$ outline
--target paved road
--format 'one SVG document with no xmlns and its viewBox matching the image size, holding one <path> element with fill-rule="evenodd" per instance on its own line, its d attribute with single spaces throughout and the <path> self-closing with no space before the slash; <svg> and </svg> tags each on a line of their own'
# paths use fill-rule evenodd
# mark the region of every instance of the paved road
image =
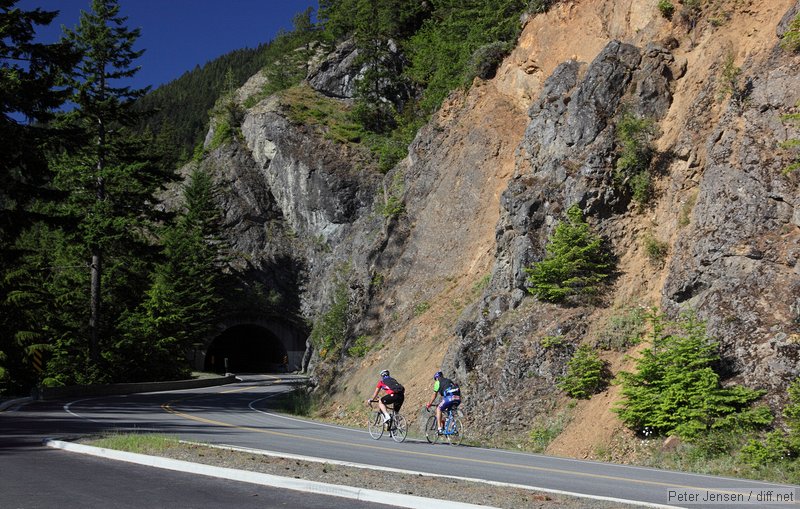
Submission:
<svg viewBox="0 0 800 509">
<path fill-rule="evenodd" d="M 275 488 L 155 468 L 68 452 L 43 446 L 42 439 L 55 437 L 65 439 L 113 428 L 127 428 L 126 423 L 149 421 L 141 415 L 151 413 L 169 415 L 158 406 L 141 408 L 132 411 L 128 400 L 138 397 L 119 397 L 108 400 L 112 405 L 123 402 L 118 423 L 92 422 L 65 411 L 65 402 L 34 403 L 13 411 L 0 412 L 0 507 L 4 509 L 117 509 L 166 508 L 216 509 L 223 506 L 245 509 L 299 508 L 304 509 L 377 509 L 391 506 Z M 142 403 L 146 405 L 153 401 L 151 395 L 142 395 Z M 176 395 L 160 394 L 155 401 L 165 400 Z M 165 421 L 166 427 L 157 429 L 164 431 L 172 429 Z M 135 414 L 133 421 L 127 418 Z"/>
<path fill-rule="evenodd" d="M 562 491 L 684 507 L 741 508 L 742 504 L 723 501 L 741 493 L 750 497 L 754 507 L 797 509 L 800 487 L 690 474 L 473 447 L 438 445 L 412 440 L 397 444 L 386 438 L 374 442 L 364 430 L 322 424 L 277 414 L 272 410 L 274 397 L 285 391 L 292 378 L 253 376 L 238 384 L 177 392 L 81 399 L 60 404 L 36 404 L 11 413 L 48 424 L 45 431 L 53 438 L 68 438 L 76 434 L 102 429 L 149 430 L 176 434 L 184 439 L 322 457 L 337 460 L 498 481 Z M 795 498 L 793 503 L 766 503 L 763 499 L 770 495 L 789 493 Z M 713 503 L 698 503 L 710 497 Z M 6 416 L 0 415 L 0 429 Z M 762 501 L 755 503 L 760 494 Z"/>
</svg>

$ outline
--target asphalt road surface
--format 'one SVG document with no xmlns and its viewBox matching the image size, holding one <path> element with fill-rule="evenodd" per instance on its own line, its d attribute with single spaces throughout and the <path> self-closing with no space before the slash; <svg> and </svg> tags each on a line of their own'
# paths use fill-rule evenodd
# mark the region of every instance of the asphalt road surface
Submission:
<svg viewBox="0 0 800 509">
<path fill-rule="evenodd" d="M 307 494 L 288 494 L 285 505 L 265 505 L 266 500 L 281 504 L 270 489 L 152 470 L 142 467 L 116 466 L 105 460 L 78 458 L 62 451 L 50 451 L 40 445 L 42 437 L 66 440 L 87 433 L 110 430 L 169 433 L 187 440 L 260 449 L 411 470 L 512 483 L 537 488 L 682 507 L 717 509 L 751 507 L 799 509 L 800 487 L 745 480 L 684 473 L 467 446 L 434 445 L 410 439 L 398 445 L 386 437 L 374 442 L 364 430 L 331 425 L 279 414 L 273 410 L 275 396 L 290 389 L 295 377 L 255 375 L 244 377 L 242 383 L 194 390 L 76 399 L 70 401 L 35 403 L 0 415 L 0 500 L 2 507 L 54 507 L 46 503 L 61 492 L 58 507 L 90 507 L 131 507 L 150 506 L 146 500 L 159 500 L 159 505 L 174 507 L 218 507 L 222 500 L 235 500 L 238 507 L 257 507 L 337 507 L 323 500 L 320 505 Z M 214 500 L 203 506 L 182 497 L 203 493 L 199 500 Z M 348 500 L 339 507 L 376 507 Z M 791 502 L 777 503 L 777 495 L 792 497 Z M 40 503 L 21 504 L 26 496 Z M 16 505 L 6 505 L 8 492 Z"/>
</svg>

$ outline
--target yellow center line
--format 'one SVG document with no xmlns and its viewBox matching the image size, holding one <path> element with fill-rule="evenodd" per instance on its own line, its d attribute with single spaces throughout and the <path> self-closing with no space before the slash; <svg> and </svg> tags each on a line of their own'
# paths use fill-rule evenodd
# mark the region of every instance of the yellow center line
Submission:
<svg viewBox="0 0 800 509">
<path fill-rule="evenodd" d="M 457 461 L 484 465 L 499 466 L 515 469 L 521 469 L 544 472 L 551 472 L 581 477 L 625 482 L 663 487 L 706 492 L 737 494 L 741 492 L 654 481 L 634 479 L 625 477 L 568 470 L 511 463 L 473 458 L 457 458 Z M 341 441 L 312 437 L 284 432 L 255 428 L 228 423 L 187 414 L 176 410 L 170 406 L 174 403 L 194 398 L 195 397 L 172 400 L 161 405 L 162 409 L 169 413 L 189 420 L 247 431 L 289 438 L 340 446 L 344 445 Z M 442 454 L 403 450 L 392 450 L 392 454 L 403 454 L 411 456 L 442 459 Z M 350 443 L 346 446 L 387 452 L 384 447 L 364 444 Z M 252 389 L 252 386 L 220 392 L 221 394 L 239 392 L 245 390 Z M 280 383 L 279 379 L 273 383 Z"/>
</svg>

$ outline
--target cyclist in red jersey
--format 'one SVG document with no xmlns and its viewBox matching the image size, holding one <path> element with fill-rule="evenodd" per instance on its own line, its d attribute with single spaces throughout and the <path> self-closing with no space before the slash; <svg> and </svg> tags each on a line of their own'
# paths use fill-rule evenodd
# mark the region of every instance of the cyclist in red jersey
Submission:
<svg viewBox="0 0 800 509">
<path fill-rule="evenodd" d="M 386 407 L 387 404 L 393 404 L 395 413 L 399 413 L 401 407 L 404 401 L 404 387 L 391 376 L 388 370 L 381 370 L 380 377 L 372 397 L 366 400 L 365 403 L 375 400 L 381 389 L 387 393 L 381 398 L 377 400 L 380 409 L 384 417 L 384 422 L 388 422 L 390 417 L 388 410 Z"/>
</svg>

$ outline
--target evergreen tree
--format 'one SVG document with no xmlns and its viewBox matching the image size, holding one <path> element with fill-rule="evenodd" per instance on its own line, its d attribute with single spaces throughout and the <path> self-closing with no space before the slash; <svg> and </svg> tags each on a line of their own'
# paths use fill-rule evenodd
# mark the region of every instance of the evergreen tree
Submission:
<svg viewBox="0 0 800 509">
<path fill-rule="evenodd" d="M 567 210 L 567 221 L 558 224 L 546 248 L 546 257 L 525 271 L 529 274 L 527 281 L 531 286 L 528 290 L 539 299 L 551 302 L 559 302 L 571 296 L 593 294 L 599 290 L 599 286 L 610 274 L 612 265 L 607 254 L 603 249 L 601 237 L 591 232 L 588 224 L 583 217 L 581 210 L 576 204 Z"/>
<path fill-rule="evenodd" d="M 188 374 L 190 367 L 186 356 L 193 346 L 201 344 L 212 331 L 213 325 L 220 315 L 222 278 L 221 267 L 222 245 L 216 234 L 220 229 L 221 213 L 215 204 L 213 186 L 210 175 L 199 169 L 194 169 L 184 190 L 186 210 L 178 219 L 176 225 L 167 227 L 163 236 L 164 261 L 156 267 L 153 281 L 142 306 L 122 318 L 121 339 L 114 349 L 120 360 L 116 365 L 122 370 L 115 377 L 127 380 L 152 380 L 167 379 Z"/>
<path fill-rule="evenodd" d="M 57 146 L 65 141 L 63 134 L 48 124 L 55 110 L 61 106 L 68 96 L 68 90 L 61 87 L 65 76 L 75 64 L 78 56 L 68 44 L 42 44 L 34 42 L 36 27 L 50 24 L 58 12 L 46 12 L 39 9 L 24 11 L 16 7 L 17 0 L 0 0 L 0 136 L 3 146 L 3 155 L 0 159 L 0 395 L 4 390 L 4 385 L 13 391 L 31 385 L 35 376 L 29 360 L 36 346 L 25 342 L 15 331 L 26 329 L 24 313 L 8 297 L 16 291 L 11 272 L 17 270 L 25 253 L 18 248 L 17 241 L 25 229 L 41 218 L 31 207 L 36 201 L 53 197 L 48 188 L 50 174 L 46 158 L 46 148 Z"/>
<path fill-rule="evenodd" d="M 104 300 L 110 311 L 120 312 L 133 306 L 146 287 L 147 256 L 151 243 L 148 238 L 149 222 L 154 216 L 152 194 L 167 178 L 144 154 L 142 144 L 131 137 L 127 128 L 138 120 L 131 106 L 146 90 L 134 90 L 120 82 L 133 76 L 139 69 L 132 64 L 143 52 L 132 49 L 140 31 L 127 29 L 116 0 L 93 0 L 91 12 L 82 12 L 78 27 L 66 31 L 66 39 L 84 53 L 73 79 L 75 109 L 65 116 L 64 122 L 82 129 L 85 143 L 76 153 L 62 156 L 55 163 L 56 175 L 55 186 L 69 194 L 60 211 L 75 224 L 69 241 L 84 247 L 90 272 L 88 330 L 69 340 L 76 344 L 88 337 L 89 362 L 102 374 L 101 355 L 109 345 L 101 345 L 101 339 L 111 342 L 116 333 L 114 316 L 105 317 L 102 312 Z M 56 357 L 70 359 L 70 353 L 64 348 L 56 352 Z M 59 364 L 68 369 L 71 362 L 65 360 Z"/>
<path fill-rule="evenodd" d="M 614 409 L 625 424 L 640 432 L 646 431 L 661 435 L 673 434 L 691 440 L 712 429 L 733 430 L 769 425 L 773 418 L 767 407 L 749 408 L 764 392 L 740 386 L 722 387 L 719 376 L 713 366 L 719 359 L 717 343 L 706 335 L 705 324 L 689 313 L 676 324 L 666 324 L 660 315 L 654 314 L 650 317 L 652 328 L 651 338 L 652 346 L 644 351 L 636 361 L 637 372 L 622 372 L 618 374 L 622 388 L 623 401 Z M 676 330 L 668 332 L 668 325 Z"/>
<path fill-rule="evenodd" d="M 406 45 L 411 62 L 406 74 L 425 89 L 420 102 L 421 111 L 432 113 L 452 90 L 470 84 L 472 76 L 467 71 L 474 53 L 484 46 L 499 43 L 505 44 L 502 54 L 506 54 L 513 46 L 520 31 L 520 16 L 528 6 L 528 2 L 521 0 L 442 0 L 435 3 L 435 9 L 418 30 L 409 39 Z"/>
</svg>

